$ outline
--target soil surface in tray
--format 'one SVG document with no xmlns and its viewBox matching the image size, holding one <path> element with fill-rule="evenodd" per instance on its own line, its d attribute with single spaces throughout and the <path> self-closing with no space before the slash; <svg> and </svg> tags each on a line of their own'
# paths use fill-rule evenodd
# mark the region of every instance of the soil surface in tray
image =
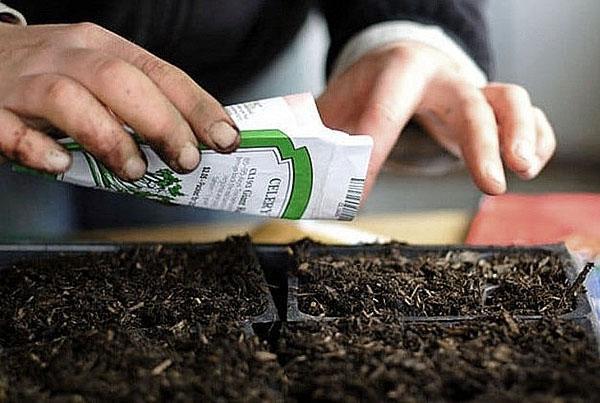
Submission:
<svg viewBox="0 0 600 403">
<path fill-rule="evenodd" d="M 297 274 L 302 288 L 310 281 L 314 288 L 301 290 L 303 310 L 313 314 L 346 315 L 346 319 L 257 325 L 255 330 L 265 338 L 249 337 L 242 331 L 241 322 L 264 312 L 268 308 L 267 286 L 248 238 L 235 238 L 208 249 L 163 247 L 135 249 L 118 254 L 99 254 L 23 262 L 0 272 L 0 402 L 165 401 L 451 401 L 593 400 L 600 395 L 600 361 L 595 343 L 578 323 L 549 318 L 525 323 L 511 314 L 543 313 L 550 315 L 573 310 L 577 288 L 567 286 L 563 262 L 550 252 L 530 255 L 481 256 L 467 253 L 431 254 L 409 259 L 393 249 L 378 256 L 335 258 L 320 255 L 300 262 Z M 491 318 L 445 325 L 401 323 L 397 315 L 450 315 L 476 312 L 495 315 Z"/>
<path fill-rule="evenodd" d="M 556 253 L 542 251 L 533 253 L 507 253 L 487 255 L 469 251 L 443 252 L 426 252 L 417 257 L 407 257 L 400 248 L 392 246 L 384 252 L 374 255 L 333 256 L 316 252 L 302 243 L 296 250 L 298 266 L 294 273 L 298 278 L 298 301 L 300 310 L 304 313 L 334 317 L 342 317 L 350 315 L 377 316 L 427 316 L 483 315 L 506 310 L 515 315 L 532 315 L 564 313 L 574 310 L 577 305 L 577 294 L 570 289 L 565 270 L 566 262 Z"/>
<path fill-rule="evenodd" d="M 26 261 L 6 270 L 0 270 L 0 346 L 8 348 L 35 341 L 47 341 L 96 329 L 101 330 L 110 326 L 126 329 L 161 327 L 184 330 L 191 325 L 207 335 L 229 325 L 238 326 L 240 321 L 261 313 L 266 309 L 268 288 L 256 259 L 251 252 L 249 239 L 238 238 L 224 242 L 204 251 L 191 248 L 176 249 L 171 247 L 141 248 L 121 253 L 63 257 L 40 261 Z"/>
<path fill-rule="evenodd" d="M 197 334 L 174 334 L 167 330 L 135 330 L 123 331 L 107 329 L 102 331 L 92 331 L 72 337 L 58 338 L 51 342 L 37 343 L 16 349 L 9 354 L 0 354 L 1 365 L 0 376 L 0 401 L 23 402 L 84 402 L 133 401 L 138 402 L 167 401 L 281 401 L 283 375 L 274 355 L 265 350 L 265 346 L 255 337 L 248 339 L 241 332 L 211 337 L 204 337 Z"/>
<path fill-rule="evenodd" d="M 600 361 L 593 341 L 589 339 L 584 329 L 572 322 L 546 319 L 538 322 L 521 323 L 507 315 L 496 320 L 450 325 L 416 324 L 407 325 L 385 324 L 374 318 L 369 320 L 359 319 L 286 323 L 278 350 L 279 359 L 285 369 L 289 384 L 288 401 L 324 400 L 346 402 L 379 401 L 592 401 L 600 397 Z"/>
<path fill-rule="evenodd" d="M 273 355 L 256 338 L 246 339 L 240 322 L 264 312 L 268 305 L 268 288 L 248 239 L 236 238 L 202 249 L 191 247 L 144 247 L 117 254 L 88 254 L 84 256 L 67 256 L 39 261 L 27 261 L 0 271 L 0 401 L 139 401 L 275 399 L 281 388 L 271 388 L 271 384 L 282 378 Z"/>
</svg>

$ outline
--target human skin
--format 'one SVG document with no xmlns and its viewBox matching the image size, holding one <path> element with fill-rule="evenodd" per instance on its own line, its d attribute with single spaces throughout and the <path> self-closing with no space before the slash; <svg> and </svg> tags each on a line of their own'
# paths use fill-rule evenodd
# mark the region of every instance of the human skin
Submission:
<svg viewBox="0 0 600 403">
<path fill-rule="evenodd" d="M 182 71 L 122 38 L 94 24 L 18 26 L 0 23 L 0 155 L 24 165 L 51 173 L 67 171 L 71 161 L 69 153 L 45 131 L 49 126 L 56 127 L 74 139 L 123 179 L 134 180 L 144 175 L 146 165 L 136 144 L 123 128 L 124 122 L 142 136 L 175 171 L 185 173 L 194 169 L 201 159 L 197 147 L 200 142 L 219 152 L 232 152 L 239 144 L 239 132 L 221 105 Z M 406 41 L 395 43 L 368 53 L 344 71 L 331 79 L 317 103 L 325 125 L 354 134 L 370 134 L 374 141 L 366 188 L 371 188 L 379 171 L 405 125 L 412 117 L 421 123 L 432 137 L 447 149 L 464 160 L 477 186 L 486 193 L 497 194 L 506 191 L 505 168 L 512 170 L 525 180 L 535 177 L 553 154 L 556 144 L 554 133 L 543 112 L 532 105 L 527 91 L 513 84 L 491 83 L 480 89 L 468 81 L 459 67 L 442 52 L 419 43 Z"/>
<path fill-rule="evenodd" d="M 44 131 L 50 126 L 57 128 L 74 139 L 121 177 L 127 180 L 139 179 L 146 171 L 146 164 L 137 145 L 123 127 L 125 122 L 148 142 L 175 171 L 185 173 L 196 168 L 200 160 L 198 146 L 200 142 L 212 149 L 224 153 L 233 151 L 239 143 L 239 133 L 233 121 L 220 104 L 181 70 L 156 57 L 138 46 L 94 24 L 48 25 L 20 26 L 0 23 L 0 153 L 7 158 L 29 167 L 52 173 L 60 173 L 68 169 L 72 159 L 67 151 Z"/>
<path fill-rule="evenodd" d="M 491 83 L 480 89 L 467 80 L 460 67 L 440 51 L 419 43 L 407 41 L 396 43 L 370 52 L 341 73 L 332 78 L 317 103 L 325 125 L 354 134 L 365 133 L 373 135 L 374 145 L 368 173 L 367 190 L 371 188 L 377 175 L 405 125 L 412 117 L 425 128 L 429 135 L 453 154 L 463 159 L 475 183 L 482 191 L 493 195 L 503 193 L 506 189 L 505 168 L 513 171 L 526 180 L 535 178 L 554 152 L 556 145 L 554 132 L 544 113 L 538 108 L 533 106 L 526 90 L 514 84 Z"/>
</svg>

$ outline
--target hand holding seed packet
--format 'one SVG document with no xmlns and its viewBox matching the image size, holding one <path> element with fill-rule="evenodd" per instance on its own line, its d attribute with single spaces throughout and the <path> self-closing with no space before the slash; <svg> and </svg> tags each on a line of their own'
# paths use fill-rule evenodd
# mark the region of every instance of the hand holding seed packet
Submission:
<svg viewBox="0 0 600 403">
<path fill-rule="evenodd" d="M 54 176 L 57 180 L 99 189 L 130 194 L 166 203 L 219 210 L 232 211 L 268 217 L 295 219 L 327 219 L 350 220 L 357 214 L 361 199 L 372 146 L 371 137 L 364 135 L 351 135 L 326 128 L 321 121 L 314 100 L 309 93 L 244 103 L 225 108 L 241 131 L 241 141 L 238 150 L 230 154 L 222 154 L 202 146 L 202 157 L 199 166 L 189 174 L 180 174 L 171 169 L 148 144 L 139 143 L 148 165 L 147 173 L 139 180 L 127 181 L 119 177 L 72 139 L 66 139 L 61 142 L 72 153 L 73 163 L 67 172 Z"/>
</svg>

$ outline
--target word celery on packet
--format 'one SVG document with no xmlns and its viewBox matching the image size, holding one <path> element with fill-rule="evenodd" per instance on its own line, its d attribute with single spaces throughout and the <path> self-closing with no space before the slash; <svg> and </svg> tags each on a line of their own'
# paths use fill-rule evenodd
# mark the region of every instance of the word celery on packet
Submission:
<svg viewBox="0 0 600 403">
<path fill-rule="evenodd" d="M 225 108 L 241 130 L 241 143 L 238 151 L 225 155 L 203 148 L 201 162 L 197 169 L 188 174 L 179 174 L 170 169 L 147 144 L 139 143 L 148 163 L 148 171 L 142 179 L 131 182 L 122 180 L 71 139 L 65 139 L 61 142 L 73 155 L 73 164 L 67 172 L 53 177 L 58 180 L 82 186 L 135 195 L 165 203 L 290 219 L 327 219 L 352 220 L 358 212 L 372 147 L 372 138 L 365 135 L 351 135 L 326 128 L 321 120 L 311 94 L 300 94 L 234 105 Z M 14 166 L 17 171 L 30 171 L 24 167 Z"/>
</svg>

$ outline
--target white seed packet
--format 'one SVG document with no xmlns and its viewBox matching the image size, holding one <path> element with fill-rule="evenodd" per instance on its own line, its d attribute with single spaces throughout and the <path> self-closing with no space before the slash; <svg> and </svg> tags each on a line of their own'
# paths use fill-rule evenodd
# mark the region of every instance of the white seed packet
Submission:
<svg viewBox="0 0 600 403">
<path fill-rule="evenodd" d="M 321 120 L 311 94 L 300 94 L 245 103 L 225 108 L 241 130 L 241 143 L 238 151 L 225 155 L 203 148 L 201 162 L 197 169 L 188 174 L 179 174 L 170 169 L 147 144 L 139 143 L 148 163 L 148 173 L 140 180 L 129 182 L 119 178 L 71 139 L 66 139 L 61 142 L 73 154 L 73 164 L 66 173 L 56 176 L 58 180 L 82 186 L 131 194 L 167 203 L 218 210 L 233 211 L 261 216 L 292 219 L 327 219 L 352 220 L 358 212 L 372 147 L 372 137 L 364 135 L 351 135 L 326 128 Z"/>
</svg>

